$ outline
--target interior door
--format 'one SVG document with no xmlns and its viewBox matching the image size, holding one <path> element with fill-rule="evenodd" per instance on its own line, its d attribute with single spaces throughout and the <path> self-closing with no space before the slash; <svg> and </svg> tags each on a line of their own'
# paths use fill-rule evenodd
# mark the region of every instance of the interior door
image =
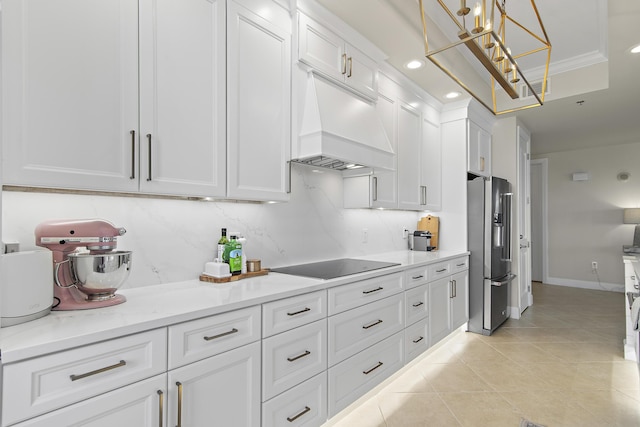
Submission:
<svg viewBox="0 0 640 427">
<path fill-rule="evenodd" d="M 532 304 L 531 281 L 531 265 L 530 238 L 530 135 L 522 127 L 517 126 L 518 148 L 518 219 L 519 241 L 519 260 L 518 265 L 519 287 L 519 310 L 521 314 L 528 306 Z"/>
</svg>

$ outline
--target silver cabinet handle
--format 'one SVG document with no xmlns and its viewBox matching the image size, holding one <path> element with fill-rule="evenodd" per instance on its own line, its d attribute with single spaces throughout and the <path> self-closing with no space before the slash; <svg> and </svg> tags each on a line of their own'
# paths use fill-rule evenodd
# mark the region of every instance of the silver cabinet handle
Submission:
<svg viewBox="0 0 640 427">
<path fill-rule="evenodd" d="M 350 57 L 348 58 L 349 66 L 349 71 L 347 75 L 348 78 L 352 77 L 352 66 L 353 64 L 352 57 Z"/>
<path fill-rule="evenodd" d="M 364 329 L 368 329 L 379 324 L 383 323 L 383 320 L 380 319 L 368 325 L 365 325 L 361 327 Z"/>
<path fill-rule="evenodd" d="M 292 358 L 288 357 L 287 359 L 289 362 L 293 362 L 297 360 L 307 356 L 311 354 L 311 352 L 307 350 L 305 352 L 299 355 Z"/>
<path fill-rule="evenodd" d="M 293 312 L 288 312 L 287 315 L 289 316 L 293 316 L 301 314 L 312 310 L 306 306 L 305 308 L 299 311 Z"/>
<path fill-rule="evenodd" d="M 152 136 L 151 134 L 147 134 L 146 136 L 148 140 L 148 151 L 149 155 L 148 162 L 148 176 L 147 181 L 151 181 L 152 179 Z"/>
<path fill-rule="evenodd" d="M 420 205 L 426 205 L 427 203 L 427 187 L 425 186 L 420 186 L 421 194 L 421 198 Z"/>
<path fill-rule="evenodd" d="M 158 397 L 159 401 L 159 427 L 163 427 L 163 418 L 164 412 L 163 408 L 164 402 L 164 395 L 162 390 L 157 390 Z"/>
<path fill-rule="evenodd" d="M 424 275 L 420 275 L 416 276 L 412 276 L 412 280 L 416 280 L 424 278 Z"/>
<path fill-rule="evenodd" d="M 436 270 L 436 273 L 441 273 L 447 271 L 447 270 L 446 268 L 442 268 L 444 269 Z"/>
<path fill-rule="evenodd" d="M 342 56 L 342 73 L 343 75 L 347 73 L 347 56 L 345 52 Z"/>
<path fill-rule="evenodd" d="M 373 177 L 373 197 L 372 195 L 373 201 L 377 201 L 378 197 L 378 179 L 377 177 Z"/>
<path fill-rule="evenodd" d="M 130 179 L 135 179 L 135 130 L 131 130 L 130 132 L 131 136 L 131 172 Z"/>
<path fill-rule="evenodd" d="M 364 291 L 361 292 L 364 294 L 369 294 L 380 291 L 384 289 L 383 287 L 379 286 L 378 288 L 370 290 Z"/>
<path fill-rule="evenodd" d="M 454 293 L 453 289 L 454 283 L 453 285 L 453 280 L 451 280 L 449 281 L 450 287 L 450 299 L 454 298 Z"/>
<path fill-rule="evenodd" d="M 209 341 L 226 336 L 239 332 L 239 330 L 235 328 L 232 329 L 232 330 L 219 334 L 212 336 L 207 336 L 203 337 L 204 340 Z"/>
<path fill-rule="evenodd" d="M 459 263 L 461 264 L 456 264 L 457 267 L 461 267 L 466 266 L 466 263 Z"/>
<path fill-rule="evenodd" d="M 85 373 L 76 375 L 74 374 L 70 375 L 71 381 L 75 381 L 91 376 L 106 372 L 120 367 L 124 367 L 126 364 L 125 360 L 120 360 L 119 363 L 95 370 Z"/>
<path fill-rule="evenodd" d="M 417 308 L 418 307 L 422 306 L 425 303 L 421 302 L 416 303 L 412 304 L 412 306 Z"/>
<path fill-rule="evenodd" d="M 292 417 L 287 417 L 287 421 L 292 422 L 293 422 L 310 411 L 311 410 L 308 406 L 304 406 L 306 407 L 300 412 L 294 416 Z"/>
<path fill-rule="evenodd" d="M 383 365 L 383 362 L 378 362 L 378 364 L 372 368 L 368 370 L 364 371 L 363 370 L 363 374 L 367 375 L 377 369 Z"/>
<path fill-rule="evenodd" d="M 413 343 L 417 343 L 423 340 L 425 338 L 421 336 L 415 340 L 412 340 Z"/>
<path fill-rule="evenodd" d="M 182 410 L 183 390 L 183 386 L 181 382 L 176 382 L 176 386 L 178 387 L 178 398 L 177 419 L 177 423 L 176 427 L 182 427 L 181 420 L 182 422 Z"/>
</svg>

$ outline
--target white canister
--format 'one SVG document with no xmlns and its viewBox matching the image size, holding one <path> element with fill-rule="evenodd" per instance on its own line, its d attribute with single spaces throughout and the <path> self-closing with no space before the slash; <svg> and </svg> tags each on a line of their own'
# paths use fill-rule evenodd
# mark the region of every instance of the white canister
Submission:
<svg viewBox="0 0 640 427">
<path fill-rule="evenodd" d="M 0 261 L 2 264 L 0 268 L 0 295 L 1 312 L 0 327 L 12 326 L 39 318 L 50 313 L 53 302 L 53 269 L 52 252 L 48 250 L 36 250 L 10 253 L 1 255 Z"/>
</svg>

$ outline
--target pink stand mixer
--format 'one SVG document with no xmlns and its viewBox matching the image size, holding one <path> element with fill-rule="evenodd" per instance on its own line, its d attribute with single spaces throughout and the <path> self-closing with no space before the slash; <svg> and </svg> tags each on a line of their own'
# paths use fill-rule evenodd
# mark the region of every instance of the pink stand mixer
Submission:
<svg viewBox="0 0 640 427">
<path fill-rule="evenodd" d="M 124 296 L 115 294 L 116 290 L 122 285 L 129 275 L 131 264 L 131 251 L 114 251 L 117 245 L 117 237 L 125 233 L 126 229 L 116 227 L 108 221 L 97 219 L 87 219 L 85 220 L 56 220 L 43 222 L 35 228 L 36 245 L 50 249 L 53 253 L 54 275 L 54 304 L 51 310 L 73 310 L 90 309 L 115 305 L 127 301 Z M 90 252 L 79 252 L 78 248 L 86 247 Z"/>
</svg>

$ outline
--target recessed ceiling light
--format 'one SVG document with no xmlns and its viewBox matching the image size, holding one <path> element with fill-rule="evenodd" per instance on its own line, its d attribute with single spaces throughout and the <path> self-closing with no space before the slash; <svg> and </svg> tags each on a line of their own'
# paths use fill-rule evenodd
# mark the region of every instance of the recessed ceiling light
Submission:
<svg viewBox="0 0 640 427">
<path fill-rule="evenodd" d="M 640 44 L 638 45 L 637 45 L 631 48 L 630 52 L 633 53 L 640 53 Z"/>
<path fill-rule="evenodd" d="M 409 69 L 416 69 L 420 68 L 424 66 L 424 62 L 420 60 L 411 60 L 405 64 L 405 67 Z"/>
<path fill-rule="evenodd" d="M 453 91 L 455 92 L 450 92 L 445 95 L 445 98 L 450 99 L 454 99 L 462 95 L 461 94 L 460 92 Z"/>
</svg>

